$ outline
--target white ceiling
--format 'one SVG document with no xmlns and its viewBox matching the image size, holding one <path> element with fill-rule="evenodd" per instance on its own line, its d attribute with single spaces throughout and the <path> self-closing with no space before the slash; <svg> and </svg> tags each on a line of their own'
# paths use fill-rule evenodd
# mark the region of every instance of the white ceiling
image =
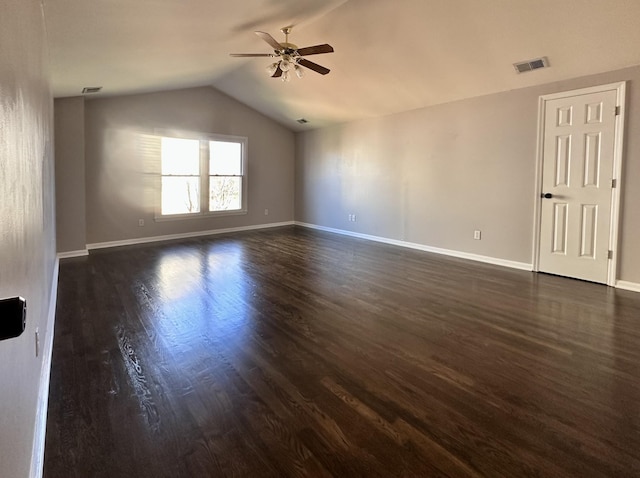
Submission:
<svg viewBox="0 0 640 478">
<path fill-rule="evenodd" d="M 586 75 L 640 64 L 640 0 L 158 0 L 43 0 L 50 47 L 53 92 L 56 97 L 79 96 L 84 86 L 104 86 L 102 96 L 211 85 L 296 131 L 373 116 L 378 116 L 471 97 Z M 252 32 L 256 30 L 267 31 L 282 42 L 281 26 L 295 25 L 289 41 L 301 47 L 324 43 L 332 44 L 336 52 L 308 58 L 333 70 L 325 77 L 307 69 L 304 79 L 293 78 L 288 84 L 268 76 L 265 70 L 270 58 L 231 58 L 228 53 L 269 53 L 272 49 Z M 517 75 L 511 63 L 547 55 L 551 68 Z M 300 127 L 294 120 L 305 117 L 310 123 Z"/>
</svg>

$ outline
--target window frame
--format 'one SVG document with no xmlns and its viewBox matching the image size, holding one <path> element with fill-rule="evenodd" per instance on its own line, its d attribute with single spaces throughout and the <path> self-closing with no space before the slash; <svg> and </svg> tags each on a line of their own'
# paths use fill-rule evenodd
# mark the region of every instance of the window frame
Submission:
<svg viewBox="0 0 640 478">
<path fill-rule="evenodd" d="M 158 164 L 156 170 L 156 193 L 154 218 L 156 222 L 190 219 L 198 219 L 223 216 L 246 215 L 248 211 L 248 138 L 243 136 L 169 130 L 153 130 L 160 144 L 163 137 L 194 140 L 199 140 L 199 177 L 200 196 L 200 211 L 191 213 L 167 214 L 162 214 L 162 178 L 169 175 L 162 175 L 162 152 L 161 145 L 158 146 Z M 241 167 L 241 174 L 231 176 L 210 174 L 209 165 L 209 141 L 240 143 Z M 209 211 L 210 203 L 210 177 L 239 177 L 241 185 L 240 190 L 240 209 L 213 211 Z"/>
</svg>

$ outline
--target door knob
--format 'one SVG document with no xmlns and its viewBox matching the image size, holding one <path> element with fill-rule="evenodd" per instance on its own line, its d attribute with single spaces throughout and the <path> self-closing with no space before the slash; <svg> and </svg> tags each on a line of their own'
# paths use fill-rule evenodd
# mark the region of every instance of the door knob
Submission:
<svg viewBox="0 0 640 478">
<path fill-rule="evenodd" d="M 553 197 L 554 196 L 550 193 L 542 193 L 541 196 L 541 198 L 544 198 L 549 199 Z"/>
</svg>

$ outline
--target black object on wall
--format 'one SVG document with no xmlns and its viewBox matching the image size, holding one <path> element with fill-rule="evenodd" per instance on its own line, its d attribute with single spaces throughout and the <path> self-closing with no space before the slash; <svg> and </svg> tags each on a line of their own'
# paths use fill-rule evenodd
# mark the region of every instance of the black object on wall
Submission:
<svg viewBox="0 0 640 478">
<path fill-rule="evenodd" d="M 24 332 L 26 323 L 26 300 L 21 297 L 15 297 L 11 298 L 0 300 L 0 340 L 3 340 L 20 336 Z"/>
</svg>

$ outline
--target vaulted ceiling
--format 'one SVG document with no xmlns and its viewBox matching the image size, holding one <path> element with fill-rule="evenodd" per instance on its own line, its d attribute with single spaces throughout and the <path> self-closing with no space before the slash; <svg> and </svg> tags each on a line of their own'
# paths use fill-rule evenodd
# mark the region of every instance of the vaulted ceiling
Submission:
<svg viewBox="0 0 640 478">
<path fill-rule="evenodd" d="M 233 97 L 296 131 L 368 117 L 384 115 L 465 98 L 592 74 L 640 64 L 640 1 L 636 0 L 152 0 L 42 0 L 49 39 L 53 92 L 56 97 L 78 96 L 84 86 L 103 86 L 100 96 L 126 94 L 209 85 Z M 303 79 L 293 78 L 287 84 L 266 74 L 269 58 L 230 58 L 229 53 L 269 53 L 271 48 L 253 33 L 256 29 L 268 32 L 282 42 L 281 27 L 294 25 L 289 41 L 301 47 L 329 42 L 336 52 L 310 58 L 332 70 L 326 77 L 308 70 Z M 546 56 L 551 67 L 517 75 L 513 62 Z M 305 117 L 310 123 L 301 127 L 296 120 Z"/>
</svg>

